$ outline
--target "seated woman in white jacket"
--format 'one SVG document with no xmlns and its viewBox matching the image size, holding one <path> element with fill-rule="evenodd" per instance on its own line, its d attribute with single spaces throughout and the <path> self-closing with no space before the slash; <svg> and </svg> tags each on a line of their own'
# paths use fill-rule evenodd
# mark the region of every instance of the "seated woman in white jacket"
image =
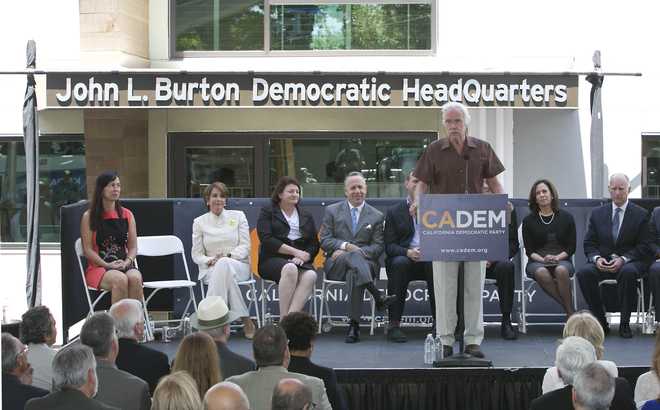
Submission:
<svg viewBox="0 0 660 410">
<path fill-rule="evenodd" d="M 571 336 L 578 336 L 587 340 L 594 346 L 598 361 L 614 378 L 618 377 L 618 370 L 617 366 L 614 362 L 606 360 L 601 360 L 605 349 L 603 345 L 605 336 L 602 327 L 596 318 L 589 311 L 580 311 L 571 315 L 564 327 L 563 332 L 563 338 Z M 547 369 L 542 382 L 542 390 L 543 394 L 565 387 L 565 385 L 558 373 L 556 365 Z"/>
<path fill-rule="evenodd" d="M 634 399 L 638 407 L 641 408 L 647 400 L 657 400 L 660 396 L 660 380 L 658 376 L 660 369 L 660 331 L 656 331 L 656 337 L 655 346 L 652 359 L 651 370 L 639 376 L 635 386 Z"/>
<path fill-rule="evenodd" d="M 208 295 L 214 295 L 222 297 L 233 313 L 242 318 L 244 325 L 245 338 L 252 339 L 256 330 L 254 324 L 250 318 L 248 310 L 237 282 L 249 279 L 250 275 L 249 257 L 250 253 L 250 239 L 249 228 L 246 216 L 242 211 L 224 209 L 228 195 L 228 190 L 222 182 L 214 182 L 205 189 L 203 198 L 209 212 L 194 219 L 193 223 L 192 244 L 191 252 L 193 261 L 199 266 L 199 274 L 198 278 L 208 285 Z"/>
</svg>

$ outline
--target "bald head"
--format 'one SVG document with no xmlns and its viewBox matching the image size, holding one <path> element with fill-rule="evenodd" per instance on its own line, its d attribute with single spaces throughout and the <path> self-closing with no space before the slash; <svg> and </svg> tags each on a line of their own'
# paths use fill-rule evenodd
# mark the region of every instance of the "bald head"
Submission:
<svg viewBox="0 0 660 410">
<path fill-rule="evenodd" d="M 204 397 L 204 410 L 249 410 L 250 407 L 248 398 L 238 385 L 230 382 L 221 382 L 216 384 L 208 390 Z"/>
<path fill-rule="evenodd" d="M 308 405 L 312 402 L 312 396 L 311 389 L 299 380 L 290 378 L 286 378 L 279 381 L 274 390 L 272 400 L 272 410 L 303 410 L 309 407 Z"/>
</svg>

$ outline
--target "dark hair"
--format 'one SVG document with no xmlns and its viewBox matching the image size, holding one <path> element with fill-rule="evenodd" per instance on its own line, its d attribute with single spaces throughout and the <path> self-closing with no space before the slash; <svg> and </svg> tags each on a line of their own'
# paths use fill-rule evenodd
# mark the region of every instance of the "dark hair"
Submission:
<svg viewBox="0 0 660 410">
<path fill-rule="evenodd" d="M 284 330 L 289 340 L 289 348 L 292 350 L 308 350 L 311 346 L 311 341 L 314 340 L 318 326 L 317 321 L 306 312 L 291 312 L 280 321 L 280 325 Z"/>
<path fill-rule="evenodd" d="M 536 189 L 539 184 L 545 184 L 548 188 L 552 196 L 551 205 L 552 210 L 556 212 L 559 208 L 559 198 L 555 187 L 549 180 L 545 179 L 540 179 L 534 182 L 530 190 L 529 197 L 528 201 L 530 210 L 535 213 L 538 213 L 540 209 L 536 201 Z"/>
<path fill-rule="evenodd" d="M 221 197 L 226 199 L 229 195 L 228 189 L 224 183 L 217 181 L 207 185 L 203 193 L 203 201 L 205 206 L 209 209 L 208 204 L 213 189 L 217 189 L 220 193 Z"/>
<path fill-rule="evenodd" d="M 21 332 L 21 339 L 24 344 L 28 344 L 32 343 L 37 344 L 46 342 L 46 338 L 52 335 L 52 327 L 51 314 L 49 310 L 46 306 L 38 306 L 28 310 L 22 315 Z"/>
<path fill-rule="evenodd" d="M 282 328 L 272 325 L 267 325 L 256 330 L 253 342 L 253 353 L 257 366 L 261 367 L 282 365 L 287 345 L 287 336 Z"/>
<path fill-rule="evenodd" d="M 81 343 L 92 348 L 95 356 L 105 357 L 110 352 L 115 333 L 114 319 L 108 314 L 104 312 L 96 312 L 86 320 L 80 332 L 80 339 Z"/>
<path fill-rule="evenodd" d="M 297 186 L 300 193 L 301 189 L 300 184 L 296 178 L 287 176 L 280 177 L 273 190 L 271 197 L 272 202 L 279 205 L 280 201 L 279 195 L 283 192 L 287 186 L 292 184 Z"/>
<path fill-rule="evenodd" d="M 90 230 L 95 231 L 97 230 L 102 220 L 103 210 L 103 196 L 102 194 L 105 187 L 110 183 L 119 177 L 118 173 L 115 171 L 106 171 L 97 176 L 95 185 L 95 189 L 92 197 L 92 201 L 89 204 L 89 209 L 90 213 L 89 216 Z M 119 218 L 123 218 L 123 212 L 119 199 L 115 203 L 115 208 Z"/>
<path fill-rule="evenodd" d="M 272 397 L 272 410 L 304 410 L 306 405 L 312 402 L 312 393 L 310 388 L 297 379 L 285 379 L 280 380 L 275 386 Z M 282 383 L 287 381 L 289 380 L 296 385 L 295 389 L 291 387 L 287 388 L 282 386 Z"/>
</svg>

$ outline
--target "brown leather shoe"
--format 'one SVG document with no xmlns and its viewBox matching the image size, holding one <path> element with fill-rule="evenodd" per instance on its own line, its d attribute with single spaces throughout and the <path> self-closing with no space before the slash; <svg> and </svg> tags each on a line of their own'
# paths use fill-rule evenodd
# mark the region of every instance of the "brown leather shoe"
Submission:
<svg viewBox="0 0 660 410">
<path fill-rule="evenodd" d="M 465 349 L 464 351 L 465 353 L 477 358 L 484 358 L 485 356 L 481 350 L 480 351 L 480 346 L 476 344 L 465 345 Z"/>
</svg>

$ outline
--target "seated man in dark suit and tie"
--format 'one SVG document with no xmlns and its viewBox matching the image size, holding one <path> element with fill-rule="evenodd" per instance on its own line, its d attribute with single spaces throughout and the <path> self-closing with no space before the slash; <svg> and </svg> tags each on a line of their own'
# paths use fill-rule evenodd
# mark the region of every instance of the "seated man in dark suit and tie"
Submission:
<svg viewBox="0 0 660 410">
<path fill-rule="evenodd" d="M 375 208 L 365 202 L 367 191 L 366 180 L 360 172 L 350 172 L 344 182 L 347 200 L 330 205 L 326 207 L 320 232 L 320 243 L 326 257 L 324 268 L 327 279 L 345 281 L 349 290 L 350 312 L 350 323 L 345 343 L 354 343 L 359 341 L 359 324 L 362 308 L 362 296 L 365 289 L 373 295 L 378 310 L 383 310 L 395 300 L 395 295 L 384 296 L 376 287 L 374 281 L 379 271 L 379 258 L 383 250 L 383 214 Z"/>
<path fill-rule="evenodd" d="M 289 341 L 290 360 L 288 368 L 289 371 L 316 377 L 322 379 L 325 385 L 328 398 L 334 410 L 343 410 L 347 408 L 338 387 L 336 375 L 334 369 L 318 365 L 314 363 L 310 360 L 315 344 L 314 342 L 318 325 L 317 321 L 306 312 L 292 312 L 283 318 L 279 324 L 284 330 Z"/>
<path fill-rule="evenodd" d="M 45 396 L 50 392 L 44 389 L 32 386 L 32 378 L 33 370 L 27 359 L 28 348 L 16 338 L 8 333 L 2 333 L 1 337 L 2 349 L 2 409 L 23 409 L 27 401 L 32 398 Z"/>
<path fill-rule="evenodd" d="M 408 285 L 411 280 L 426 280 L 432 316 L 435 319 L 435 306 L 432 263 L 421 261 L 419 227 L 416 220 L 409 212 L 410 205 L 413 201 L 418 180 L 411 171 L 406 177 L 405 186 L 408 197 L 388 209 L 386 214 L 384 236 L 385 240 L 386 268 L 388 279 L 388 294 L 398 296 L 389 308 L 389 326 L 387 332 L 388 339 L 394 342 L 406 342 L 407 338 L 401 329 L 400 324 L 406 299 Z"/>
<path fill-rule="evenodd" d="M 220 361 L 220 367 L 222 378 L 226 379 L 232 376 L 239 375 L 256 369 L 256 365 L 253 361 L 230 350 L 227 346 L 230 334 L 230 323 L 238 318 L 238 315 L 229 309 L 221 296 L 208 296 L 200 302 L 196 313 L 191 316 L 191 322 L 192 326 L 200 331 L 207 333 L 214 341 L 217 347 L 218 354 Z"/>
<path fill-rule="evenodd" d="M 591 214 L 587 231 L 584 240 L 584 248 L 587 264 L 576 274 L 582 293 L 591 311 L 600 322 L 606 335 L 609 331 L 598 282 L 608 279 L 616 279 L 621 315 L 619 333 L 622 338 L 631 338 L 632 334 L 629 324 L 632 306 L 637 296 L 637 280 L 645 272 L 649 255 L 648 212 L 643 208 L 627 200 L 630 188 L 628 176 L 622 174 L 613 174 L 609 181 L 609 190 L 612 202 L 594 209 Z"/>
<path fill-rule="evenodd" d="M 139 343 L 144 338 L 144 316 L 142 304 L 134 299 L 122 299 L 110 308 L 109 314 L 113 317 L 118 334 L 119 350 L 116 360 L 116 364 L 118 368 L 144 380 L 149 384 L 150 395 L 152 395 L 161 377 L 170 373 L 170 368 L 168 356 L 162 352 Z"/>
</svg>

